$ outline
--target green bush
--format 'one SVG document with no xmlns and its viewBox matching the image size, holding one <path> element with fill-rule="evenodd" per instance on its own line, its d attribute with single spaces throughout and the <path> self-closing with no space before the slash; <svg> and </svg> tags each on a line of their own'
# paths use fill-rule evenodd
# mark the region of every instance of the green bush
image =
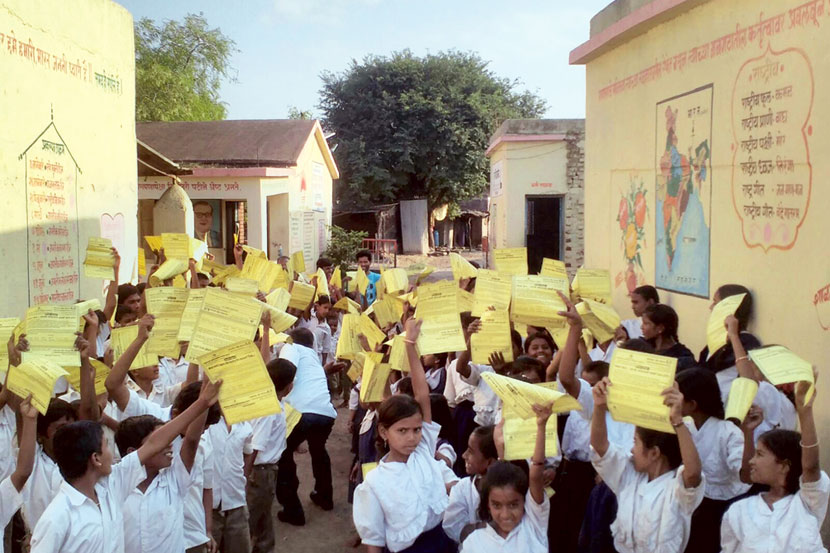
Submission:
<svg viewBox="0 0 830 553">
<path fill-rule="evenodd" d="M 340 266 L 342 271 L 346 271 L 348 267 L 356 263 L 355 258 L 357 252 L 361 250 L 362 240 L 368 237 L 368 233 L 364 231 L 349 231 L 337 226 L 330 226 L 331 235 L 324 255 L 332 261 L 335 266 Z"/>
</svg>

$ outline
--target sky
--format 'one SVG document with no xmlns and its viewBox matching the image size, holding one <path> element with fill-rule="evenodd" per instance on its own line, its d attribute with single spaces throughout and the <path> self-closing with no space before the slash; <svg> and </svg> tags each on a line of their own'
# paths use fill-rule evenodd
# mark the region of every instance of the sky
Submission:
<svg viewBox="0 0 830 553">
<path fill-rule="evenodd" d="M 322 72 L 341 73 L 355 60 L 360 61 L 367 55 L 387 55 L 407 48 L 417 55 L 452 50 L 478 52 L 497 76 L 521 82 L 516 89 L 532 91 L 547 101 L 546 118 L 582 118 L 585 114 L 585 67 L 568 65 L 568 52 L 589 38 L 589 20 L 611 0 L 512 0 L 343 0 L 118 0 L 137 20 L 146 17 L 156 20 L 181 19 L 188 13 L 203 13 L 211 28 L 217 27 L 237 44 L 231 64 L 237 72 L 236 81 L 222 85 L 221 98 L 227 103 L 228 119 L 285 119 L 291 105 L 317 115 Z"/>
</svg>

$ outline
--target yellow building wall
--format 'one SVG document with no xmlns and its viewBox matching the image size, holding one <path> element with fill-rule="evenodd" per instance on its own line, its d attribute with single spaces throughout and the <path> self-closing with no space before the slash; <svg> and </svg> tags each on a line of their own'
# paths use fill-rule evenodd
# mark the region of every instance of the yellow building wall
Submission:
<svg viewBox="0 0 830 553">
<path fill-rule="evenodd" d="M 326 249 L 332 213 L 332 175 L 319 144 L 317 133 L 311 133 L 298 159 L 296 169 L 297 175 L 292 184 L 292 193 L 289 198 L 290 236 L 290 252 L 302 250 L 307 268 L 313 271 L 316 261 Z"/>
<path fill-rule="evenodd" d="M 564 141 L 554 142 L 504 142 L 492 151 L 490 157 L 491 168 L 501 162 L 503 190 L 502 194 L 491 198 L 491 208 L 490 237 L 495 231 L 496 243 L 491 242 L 491 247 L 521 247 L 526 245 L 526 196 L 541 195 L 566 195 L 568 191 L 566 175 L 567 163 L 567 147 Z M 493 208 L 495 204 L 495 217 L 493 217 Z"/>
<path fill-rule="evenodd" d="M 102 280 L 84 278 L 80 268 L 89 236 L 110 236 L 122 255 L 121 281 L 130 281 L 136 262 L 136 167 L 133 20 L 128 11 L 110 0 L 45 1 L 0 0 L 0 129 L 0 188 L 3 192 L 0 221 L 0 259 L 4 260 L 0 277 L 0 316 L 21 316 L 31 303 L 71 303 L 79 298 L 102 297 Z"/>
<path fill-rule="evenodd" d="M 661 280 L 667 287 L 689 290 L 700 286 L 701 267 L 681 261 L 682 254 L 709 250 L 708 284 L 702 294 L 677 293 L 660 290 L 661 300 L 675 308 L 680 316 L 680 339 L 696 352 L 702 348 L 712 295 L 722 283 L 743 283 L 753 291 L 756 312 L 750 328 L 763 342 L 784 344 L 825 371 L 830 370 L 830 217 L 830 189 L 825 182 L 830 170 L 830 105 L 826 101 L 830 88 L 830 6 L 827 2 L 735 0 L 705 2 L 587 62 L 586 149 L 586 266 L 612 269 L 615 306 L 624 317 L 631 316 L 627 295 L 629 285 Z M 819 379 L 819 427 L 823 443 L 830 443 L 830 378 Z M 686 194 L 671 194 L 672 177 L 678 175 Z M 668 238 L 658 242 L 658 229 L 668 221 Z M 674 268 L 666 272 L 670 253 Z"/>
</svg>

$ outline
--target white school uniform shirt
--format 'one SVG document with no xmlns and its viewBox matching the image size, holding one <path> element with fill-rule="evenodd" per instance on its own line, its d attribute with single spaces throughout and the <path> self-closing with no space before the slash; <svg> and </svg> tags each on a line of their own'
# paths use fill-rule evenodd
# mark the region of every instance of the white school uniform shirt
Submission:
<svg viewBox="0 0 830 553">
<path fill-rule="evenodd" d="M 157 403 L 144 398 L 140 397 L 138 393 L 128 387 L 129 398 L 128 402 L 123 411 L 116 408 L 117 417 L 115 417 L 119 422 L 134 416 L 151 415 L 159 419 L 163 422 L 168 422 L 171 418 L 172 406 L 163 407 Z"/>
<path fill-rule="evenodd" d="M 434 390 L 440 385 L 441 378 L 445 371 L 445 367 L 441 367 L 437 368 L 432 368 L 425 372 L 425 378 L 429 387 L 430 391 Z"/>
<path fill-rule="evenodd" d="M 278 413 L 255 419 L 250 422 L 253 431 L 252 438 L 252 449 L 258 451 L 254 464 L 258 465 L 273 464 L 278 462 L 287 445 L 285 410 L 285 402 L 281 401 L 282 410 Z"/>
<path fill-rule="evenodd" d="M 469 363 L 470 371 L 470 375 L 466 378 L 462 376 L 461 380 L 475 388 L 474 395 L 474 408 L 475 413 L 474 421 L 480 426 L 486 426 L 495 424 L 496 412 L 500 409 L 501 401 L 492 389 L 480 375 L 485 372 L 494 372 L 491 366 L 487 365 L 480 365 Z"/>
<path fill-rule="evenodd" d="M 162 408 L 166 408 L 171 406 L 181 390 L 181 383 L 170 386 L 164 385 L 158 382 L 161 379 L 154 380 L 153 386 L 149 394 L 144 392 L 132 379 L 127 378 L 125 382 L 128 388 L 135 392 L 141 398 L 157 404 Z"/>
<path fill-rule="evenodd" d="M 159 377 L 156 381 L 165 386 L 171 386 L 182 383 L 186 380 L 189 363 L 182 355 L 179 359 L 174 359 L 167 357 L 161 357 L 158 362 L 159 372 Z"/>
<path fill-rule="evenodd" d="M 698 430 L 694 423 L 686 424 L 692 436 L 702 464 L 702 471 L 706 479 L 705 497 L 717 500 L 726 500 L 731 499 L 748 491 L 751 485 L 741 482 L 739 473 L 741 468 L 743 458 L 744 440 L 743 434 L 737 426 L 731 422 L 710 416 Z"/>
<path fill-rule="evenodd" d="M 337 418 L 337 413 L 331 402 L 331 397 L 328 387 L 328 379 L 316 353 L 310 348 L 297 344 L 286 344 L 280 352 L 280 358 L 293 362 L 297 369 L 292 390 L 284 399 L 301 413 L 311 413 L 333 418 Z"/>
<path fill-rule="evenodd" d="M 642 319 L 639 317 L 636 318 L 628 319 L 621 321 L 621 325 L 626 331 L 628 335 L 629 339 L 641 338 L 643 336 L 642 331 Z"/>
<path fill-rule="evenodd" d="M 440 524 L 448 502 L 445 484 L 457 480 L 444 462 L 434 459 L 440 426 L 433 422 L 423 423 L 421 441 L 405 463 L 385 461 L 386 455 L 355 490 L 353 509 L 353 521 L 363 544 L 381 547 L 386 546 L 391 552 L 398 552 L 412 545 L 419 535 Z"/>
<path fill-rule="evenodd" d="M 721 544 L 723 553 L 826 553 L 827 549 L 823 546 L 820 534 L 820 529 L 827 512 L 830 495 L 830 479 L 823 470 L 818 481 L 806 483 L 801 480 L 799 491 L 783 498 L 768 506 L 761 495 L 752 496 L 736 502 L 729 507 L 723 518 L 721 528 Z"/>
<path fill-rule="evenodd" d="M 465 401 L 474 401 L 475 387 L 463 381 L 456 368 L 457 364 L 457 359 L 453 359 L 447 367 L 447 374 L 445 387 L 443 396 L 447 399 L 448 405 L 452 408 Z"/>
<path fill-rule="evenodd" d="M 225 420 L 222 416 L 219 421 L 208 429 L 213 450 L 212 454 L 214 475 L 213 492 L 213 510 L 228 511 L 246 505 L 246 478 L 244 472 L 244 456 L 253 453 L 252 442 L 253 429 L 247 421 L 234 424 L 229 430 Z"/>
<path fill-rule="evenodd" d="M 460 536 L 465 526 L 479 522 L 478 509 L 480 502 L 480 495 L 475 483 L 480 479 L 479 475 L 463 477 L 450 491 L 449 500 L 443 519 L 443 528 L 448 537 L 457 543 L 460 541 Z"/>
<path fill-rule="evenodd" d="M 755 441 L 764 433 L 770 430 L 778 428 L 789 430 L 795 430 L 797 426 L 797 415 L 794 404 L 780 391 L 768 382 L 761 380 L 753 404 L 759 406 L 763 411 L 764 419 L 754 432 Z M 715 373 L 721 393 L 721 398 L 725 406 L 728 402 L 728 397 L 733 381 L 738 377 L 737 368 L 733 366 Z"/>
<path fill-rule="evenodd" d="M 572 411 L 567 419 L 562 437 L 562 453 L 564 457 L 572 461 L 590 462 L 591 453 L 590 444 L 590 418 L 586 418 L 576 412 Z M 589 383 L 582 379 L 578 379 L 580 389 L 577 400 L 585 409 L 586 404 L 592 405 L 592 389 Z M 559 388 L 561 393 L 567 393 L 560 383 Z"/>
<path fill-rule="evenodd" d="M 23 509 L 22 514 L 28 528 L 34 529 L 47 507 L 58 493 L 64 481 L 57 465 L 43 450 L 42 446 L 37 442 L 33 470 L 21 492 L 23 499 Z"/>
<path fill-rule="evenodd" d="M 121 553 L 125 551 L 125 542 L 123 508 L 126 500 L 136 486 L 146 478 L 146 472 L 139 460 L 137 451 L 124 456 L 120 463 L 113 465 L 111 474 L 99 480 L 94 486 L 101 507 L 65 481 L 61 485 L 60 490 L 34 528 L 31 541 L 31 553 Z"/>
<path fill-rule="evenodd" d="M 635 471 L 632 460 L 623 449 L 612 443 L 602 458 L 593 451 L 592 463 L 603 480 L 616 495 L 618 505 L 617 516 L 611 526 L 615 549 L 620 553 L 683 553 L 689 538 L 692 514 L 702 501 L 705 487 L 705 476 L 696 488 L 686 488 L 683 479 L 683 465 L 650 481 L 647 474 Z"/>
<path fill-rule="evenodd" d="M 99 325 L 98 332 L 96 339 L 96 357 L 102 358 L 105 355 L 111 334 L 111 328 L 109 322 L 104 323 Z"/>
<path fill-rule="evenodd" d="M 305 328 L 310 330 L 314 337 L 314 345 L 313 349 L 317 353 L 319 361 L 322 363 L 322 354 L 331 354 L 332 344 L 332 335 L 330 327 L 326 321 L 327 320 L 319 321 L 316 315 L 316 310 L 312 309 L 309 320 L 306 320 L 301 317 L 296 324 L 300 328 Z"/>
<path fill-rule="evenodd" d="M 634 442 L 635 425 L 614 420 L 609 411 L 606 410 L 606 424 L 608 441 L 618 446 L 626 453 L 630 451 L 633 446 Z M 588 432 L 587 436 L 588 442 L 588 446 L 590 449 L 590 422 L 594 409 L 594 403 L 591 389 L 589 386 L 587 390 L 581 389 L 580 396 L 578 400 L 584 408 L 580 411 L 572 411 L 571 414 L 577 413 L 586 421 Z M 587 385 L 587 382 L 581 381 Z"/>
<path fill-rule="evenodd" d="M 191 475 L 186 468 L 180 456 L 182 439 L 177 437 L 173 445 L 173 457 L 171 466 L 160 471 L 144 492 L 134 487 L 123 505 L 125 545 L 125 553 L 181 552 L 185 550 L 184 527 L 184 506 L 187 491 L 191 484 Z"/>
<path fill-rule="evenodd" d="M 449 460 L 450 465 L 454 465 L 457 459 L 457 454 L 451 444 L 447 442 L 445 442 L 438 445 L 437 449 L 437 453 L 439 453 L 443 456 Z"/>
<path fill-rule="evenodd" d="M 593 361 L 603 361 L 610 363 L 613 353 L 616 348 L 616 344 L 613 341 L 609 343 L 607 350 L 603 351 L 599 344 L 595 345 L 588 353 L 589 358 Z M 575 375 L 580 378 L 584 367 L 583 366 L 582 359 L 580 358 L 575 369 Z"/>
<path fill-rule="evenodd" d="M 204 544 L 208 542 L 203 495 L 204 489 L 212 489 L 213 462 L 209 434 L 205 431 L 201 437 L 194 464 L 191 470 L 191 482 L 184 501 L 184 532 L 185 548 L 189 549 Z"/>
<path fill-rule="evenodd" d="M 491 524 L 475 530 L 461 543 L 460 553 L 548 553 L 548 540 L 547 535 L 550 506 L 548 498 L 544 496 L 541 504 L 535 502 L 528 490 L 525 500 L 524 514 L 520 522 L 506 537 L 502 538 Z"/>
<path fill-rule="evenodd" d="M 0 411 L 0 481 L 11 475 L 14 471 L 16 466 L 17 453 L 16 436 L 16 420 L 14 411 L 8 406 L 4 406 Z"/>
<path fill-rule="evenodd" d="M 0 528 L 5 528 L 9 523 L 15 513 L 21 506 L 23 502 L 23 498 L 11 481 L 10 477 L 5 477 L 0 483 Z M 3 541 L 5 540 L 0 539 L 0 553 L 3 553 Z"/>
</svg>

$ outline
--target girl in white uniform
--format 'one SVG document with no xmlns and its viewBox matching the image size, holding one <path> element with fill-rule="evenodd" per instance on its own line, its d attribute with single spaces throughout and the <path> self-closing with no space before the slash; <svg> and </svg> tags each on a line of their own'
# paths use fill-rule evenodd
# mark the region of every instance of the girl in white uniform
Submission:
<svg viewBox="0 0 830 553">
<path fill-rule="evenodd" d="M 450 553 L 456 546 L 446 535 L 441 525 L 442 518 L 448 504 L 447 485 L 457 481 L 444 462 L 434 459 L 440 427 L 432 421 L 429 389 L 415 344 L 420 331 L 421 320 L 410 319 L 407 323 L 405 340 L 414 398 L 404 394 L 395 395 L 385 400 L 377 410 L 378 432 L 385 453 L 377 466 L 355 490 L 353 512 L 354 524 L 369 553 L 381 553 L 385 549 L 392 552 L 421 553 Z"/>
<path fill-rule="evenodd" d="M 759 438 L 755 452 L 749 463 L 752 482 L 769 486 L 769 491 L 736 502 L 729 508 L 724 516 L 721 528 L 722 549 L 724 553 L 750 553 L 776 551 L 791 553 L 818 553 L 828 551 L 823 545 L 819 531 L 826 514 L 830 495 L 830 477 L 819 468 L 819 446 L 812 409 L 816 393 L 807 401 L 808 385 L 803 381 L 796 387 L 796 406 L 802 434 L 788 430 L 777 429 L 766 432 Z"/>
</svg>

